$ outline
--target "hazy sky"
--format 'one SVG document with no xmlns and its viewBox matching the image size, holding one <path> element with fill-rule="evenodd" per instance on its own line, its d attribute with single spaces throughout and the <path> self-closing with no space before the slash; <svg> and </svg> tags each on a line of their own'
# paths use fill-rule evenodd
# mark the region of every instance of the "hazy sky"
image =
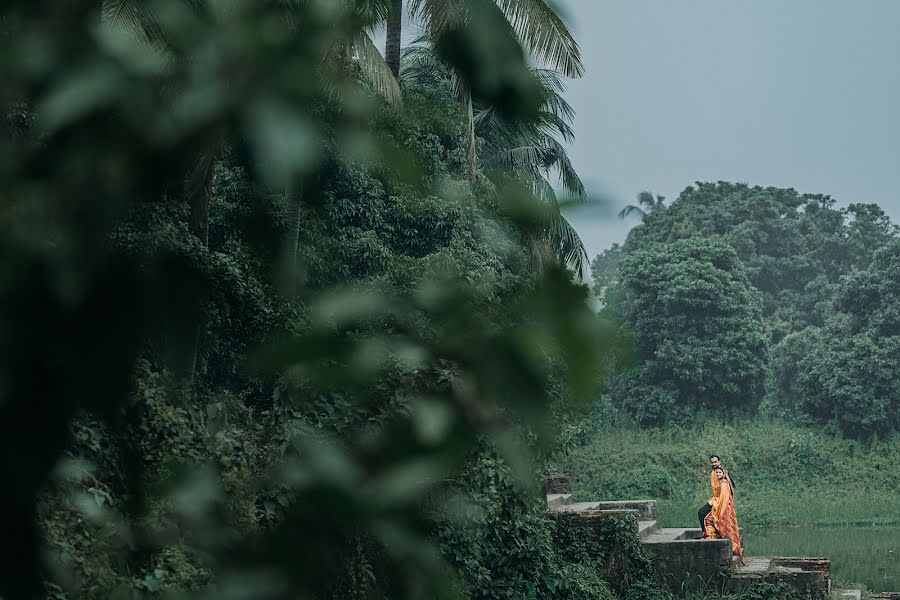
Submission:
<svg viewBox="0 0 900 600">
<path fill-rule="evenodd" d="M 569 215 L 593 256 L 614 241 L 623 241 L 629 225 L 611 216 L 646 188 L 672 199 L 693 181 L 725 180 L 793 188 L 803 192 L 831 194 L 842 206 L 852 202 L 876 202 L 900 222 L 900 181 L 896 181 L 900 157 L 900 0 L 558 0 L 581 46 L 588 75 L 570 83 L 567 97 L 577 111 L 576 140 L 571 152 L 575 165 L 590 189 L 613 199 L 606 209 Z"/>
</svg>

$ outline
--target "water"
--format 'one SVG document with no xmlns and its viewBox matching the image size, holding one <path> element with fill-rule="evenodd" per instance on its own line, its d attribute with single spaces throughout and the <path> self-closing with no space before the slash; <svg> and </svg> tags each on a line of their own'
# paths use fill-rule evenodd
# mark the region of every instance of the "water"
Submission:
<svg viewBox="0 0 900 600">
<path fill-rule="evenodd" d="M 831 574 L 833 579 L 864 584 L 873 592 L 900 591 L 900 527 L 896 526 L 880 527 L 818 527 L 776 528 L 760 530 L 745 529 L 744 536 L 745 554 L 750 555 L 779 556 L 819 556 L 831 559 Z"/>
</svg>

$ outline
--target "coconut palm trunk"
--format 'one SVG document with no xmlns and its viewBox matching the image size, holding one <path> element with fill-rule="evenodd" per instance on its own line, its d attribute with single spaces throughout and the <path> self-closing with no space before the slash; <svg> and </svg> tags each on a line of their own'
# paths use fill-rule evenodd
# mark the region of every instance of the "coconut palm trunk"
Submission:
<svg viewBox="0 0 900 600">
<path fill-rule="evenodd" d="M 386 43 L 385 59 L 389 67 L 395 78 L 399 77 L 400 67 L 402 26 L 402 22 L 403 0 L 391 0 L 391 11 L 387 20 Z"/>
<path fill-rule="evenodd" d="M 292 296 L 297 290 L 297 257 L 299 245 L 302 216 L 302 184 L 292 181 L 285 186 L 285 197 L 288 213 L 288 230 L 285 238 L 283 262 L 285 291 Z"/>
</svg>

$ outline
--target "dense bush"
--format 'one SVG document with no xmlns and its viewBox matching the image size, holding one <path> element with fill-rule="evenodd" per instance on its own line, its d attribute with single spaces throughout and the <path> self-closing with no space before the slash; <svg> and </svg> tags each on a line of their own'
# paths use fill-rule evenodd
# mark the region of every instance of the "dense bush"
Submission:
<svg viewBox="0 0 900 600">
<path fill-rule="evenodd" d="M 622 291 L 618 307 L 635 340 L 639 364 L 622 375 L 613 390 L 613 397 L 643 425 L 656 425 L 673 421 L 687 422 L 701 412 L 709 411 L 724 414 L 739 411 L 754 412 L 762 395 L 767 358 L 767 351 L 757 292 L 749 284 L 743 266 L 730 246 L 720 241 L 690 239 L 629 254 L 619 267 Z"/>
</svg>

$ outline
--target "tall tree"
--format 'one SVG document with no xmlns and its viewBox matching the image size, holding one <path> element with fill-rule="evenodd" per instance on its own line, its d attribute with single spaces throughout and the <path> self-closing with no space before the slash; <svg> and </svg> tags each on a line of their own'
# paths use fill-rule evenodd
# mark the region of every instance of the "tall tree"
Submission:
<svg viewBox="0 0 900 600">
<path fill-rule="evenodd" d="M 745 269 L 734 250 L 724 241 L 694 238 L 631 253 L 624 258 L 619 268 L 623 291 L 621 303 L 622 314 L 635 341 L 641 364 L 622 375 L 614 394 L 620 404 L 644 425 L 657 425 L 674 421 L 689 422 L 702 410 L 716 411 L 723 417 L 729 413 L 747 414 L 755 411 L 762 396 L 768 357 L 768 348 L 761 316 L 759 293 L 751 286 Z"/>
<path fill-rule="evenodd" d="M 565 77 L 574 78 L 583 76 L 584 70 L 578 45 L 562 19 L 545 0 L 493 0 L 489 3 L 501 14 L 511 32 L 534 62 L 554 71 Z M 410 0 L 409 12 L 421 21 L 430 39 L 436 44 L 450 32 L 460 27 L 470 18 L 468 3 L 463 0 Z M 451 76 L 454 93 L 463 105 L 469 116 L 469 136 L 467 148 L 468 173 L 471 180 L 475 178 L 476 151 L 475 116 L 470 82 L 466 81 L 461 73 L 454 71 Z"/>
</svg>

